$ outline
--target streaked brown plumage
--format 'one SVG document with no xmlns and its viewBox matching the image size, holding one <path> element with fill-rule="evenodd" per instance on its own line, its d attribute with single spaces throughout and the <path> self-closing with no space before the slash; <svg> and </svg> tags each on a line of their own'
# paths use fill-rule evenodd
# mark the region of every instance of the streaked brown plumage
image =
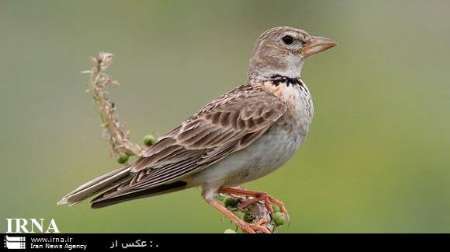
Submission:
<svg viewBox="0 0 450 252">
<path fill-rule="evenodd" d="M 203 191 L 203 195 L 209 204 L 215 207 L 247 232 L 261 231 L 260 227 L 251 226 L 238 220 L 214 201 L 214 195 L 220 191 L 263 176 L 277 168 L 290 158 L 306 137 L 313 114 L 313 108 L 310 94 L 300 77 L 300 73 L 304 59 L 313 54 L 334 46 L 333 42 L 327 39 L 312 36 L 302 30 L 289 27 L 277 27 L 264 32 L 258 40 L 249 68 L 249 80 L 247 84 L 236 88 L 209 103 L 198 112 L 162 137 L 152 146 L 146 149 L 142 157 L 132 164 L 90 181 L 63 197 L 59 204 L 75 204 L 86 198 L 98 194 L 92 201 L 92 207 L 102 207 L 132 199 L 151 196 L 201 185 Z M 264 200 L 272 203 L 279 202 L 272 198 L 264 196 Z"/>
</svg>

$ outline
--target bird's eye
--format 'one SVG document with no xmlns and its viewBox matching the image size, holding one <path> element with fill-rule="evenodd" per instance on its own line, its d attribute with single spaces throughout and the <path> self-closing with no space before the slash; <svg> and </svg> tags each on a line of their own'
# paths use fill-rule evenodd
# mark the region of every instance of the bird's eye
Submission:
<svg viewBox="0 0 450 252">
<path fill-rule="evenodd" d="M 289 35 L 286 35 L 282 37 L 282 41 L 287 45 L 289 45 L 293 43 L 294 42 L 294 38 L 293 37 Z"/>
</svg>

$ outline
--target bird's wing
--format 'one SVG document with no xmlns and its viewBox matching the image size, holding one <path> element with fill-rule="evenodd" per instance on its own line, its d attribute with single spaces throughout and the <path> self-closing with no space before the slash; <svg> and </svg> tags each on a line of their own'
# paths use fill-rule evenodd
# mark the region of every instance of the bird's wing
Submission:
<svg viewBox="0 0 450 252">
<path fill-rule="evenodd" d="M 102 197 L 115 197 L 126 194 L 147 189 L 181 179 L 190 174 L 198 172 L 223 159 L 232 153 L 246 148 L 268 130 L 286 111 L 287 107 L 285 103 L 276 96 L 266 91 L 262 87 L 243 85 L 212 101 L 190 118 L 161 138 L 158 142 L 146 149 L 144 155 L 136 162 L 131 170 L 135 175 L 130 181 L 115 188 L 112 193 L 108 193 Z"/>
</svg>

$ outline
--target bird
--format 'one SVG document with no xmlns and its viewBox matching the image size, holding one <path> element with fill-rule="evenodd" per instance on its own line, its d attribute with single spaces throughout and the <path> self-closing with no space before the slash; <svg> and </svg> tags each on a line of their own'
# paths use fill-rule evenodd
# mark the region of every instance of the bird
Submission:
<svg viewBox="0 0 450 252">
<path fill-rule="evenodd" d="M 57 205 L 74 205 L 92 196 L 91 208 L 100 208 L 135 199 L 149 197 L 200 186 L 202 196 L 207 203 L 229 219 L 245 233 L 268 232 L 262 225 L 245 222 L 217 200 L 217 195 L 223 193 L 248 197 L 250 202 L 261 201 L 273 212 L 273 205 L 279 206 L 283 212 L 287 212 L 283 202 L 264 192 L 251 191 L 240 187 L 244 183 L 258 179 L 276 170 L 292 157 L 306 139 L 313 118 L 314 110 L 311 93 L 301 77 L 302 70 L 305 60 L 311 56 L 335 46 L 335 42 L 329 38 L 311 35 L 303 29 L 285 26 L 268 29 L 258 37 L 249 63 L 247 82 L 229 91 L 208 103 L 198 111 L 175 128 L 158 138 L 156 143 L 146 148 L 140 157 L 133 162 L 89 181 L 62 197 Z"/>
</svg>

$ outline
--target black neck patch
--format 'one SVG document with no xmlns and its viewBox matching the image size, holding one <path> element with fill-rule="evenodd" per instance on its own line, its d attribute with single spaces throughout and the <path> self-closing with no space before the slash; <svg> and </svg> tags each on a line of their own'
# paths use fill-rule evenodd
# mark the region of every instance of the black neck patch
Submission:
<svg viewBox="0 0 450 252">
<path fill-rule="evenodd" d="M 273 75 L 270 77 L 270 81 L 271 81 L 273 85 L 277 86 L 281 83 L 286 83 L 287 86 L 292 85 L 298 85 L 302 87 L 304 87 L 304 85 L 302 81 L 298 78 L 292 78 L 285 76 L 281 76 L 283 75 L 275 74 L 277 75 Z"/>
</svg>

